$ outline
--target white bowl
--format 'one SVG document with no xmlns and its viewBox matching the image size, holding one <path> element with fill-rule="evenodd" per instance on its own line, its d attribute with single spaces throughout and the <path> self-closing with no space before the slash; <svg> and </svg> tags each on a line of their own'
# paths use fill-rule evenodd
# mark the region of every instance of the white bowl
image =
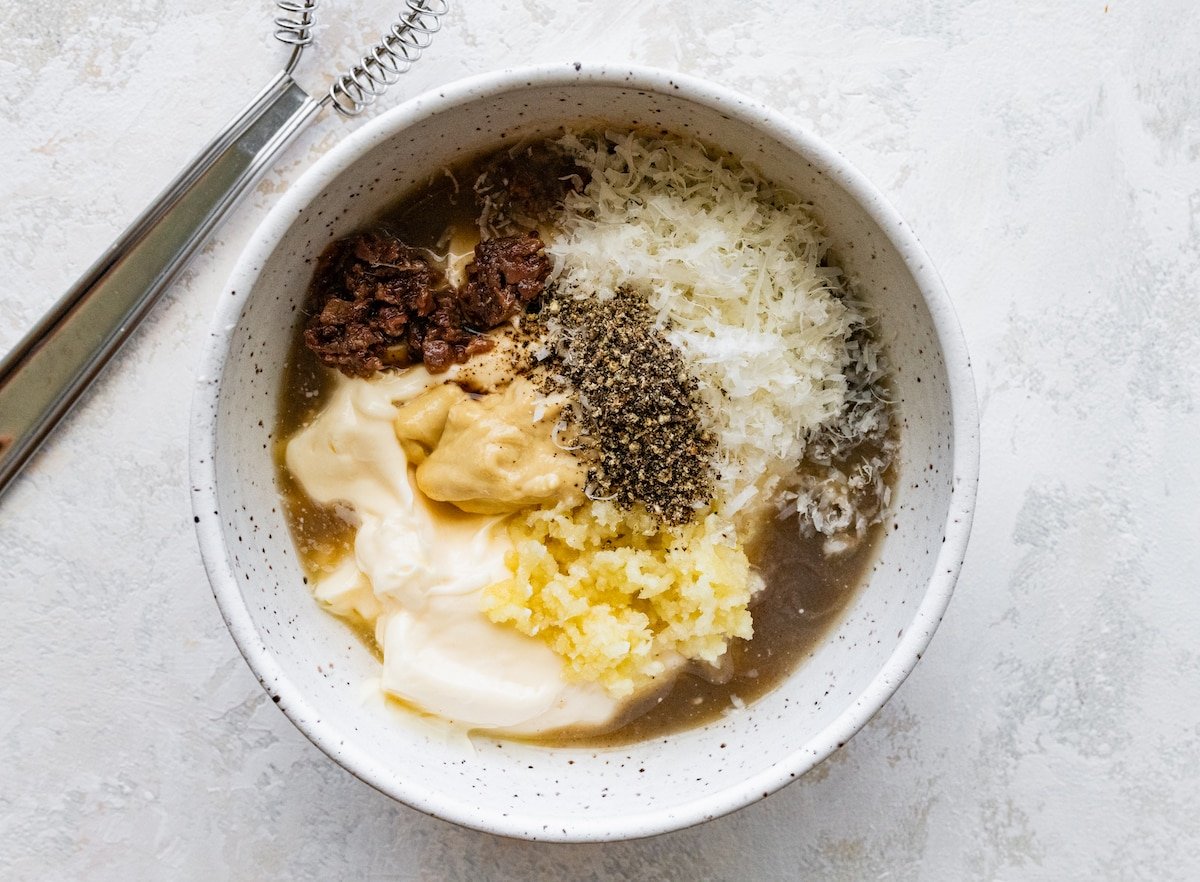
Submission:
<svg viewBox="0 0 1200 882">
<path fill-rule="evenodd" d="M 877 191 L 834 150 L 766 107 L 707 82 L 658 70 L 562 65 L 501 72 L 465 80 L 413 99 L 358 130 L 304 174 L 268 216 L 247 246 L 218 310 L 194 403 L 191 444 L 193 501 L 201 550 L 218 603 L 236 642 L 266 690 L 301 731 L 333 759 L 378 790 L 431 815 L 497 834 L 560 841 L 609 840 L 653 835 L 711 819 L 765 796 L 807 771 L 850 738 L 890 697 L 925 649 L 947 605 L 966 546 L 976 487 L 978 419 L 969 362 L 951 304 L 912 232 Z M 894 389 L 902 422 L 902 451 L 891 522 L 869 579 L 825 641 L 781 686 L 739 713 L 697 729 L 610 750 L 555 748 L 481 740 L 473 756 L 398 716 L 363 703 L 361 683 L 377 673 L 377 662 L 343 625 L 317 606 L 306 587 L 281 509 L 270 449 L 284 359 L 316 256 L 330 241 L 353 231 L 417 183 L 460 158 L 565 124 L 592 124 L 599 120 L 660 126 L 719 145 L 812 201 L 837 254 L 878 311 L 885 344 L 895 365 Z"/>
</svg>

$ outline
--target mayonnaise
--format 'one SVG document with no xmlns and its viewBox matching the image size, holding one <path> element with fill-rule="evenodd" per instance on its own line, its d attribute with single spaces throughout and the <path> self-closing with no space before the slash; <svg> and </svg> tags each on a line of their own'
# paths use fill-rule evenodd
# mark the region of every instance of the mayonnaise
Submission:
<svg viewBox="0 0 1200 882">
<path fill-rule="evenodd" d="M 320 504 L 340 502 L 351 506 L 360 520 L 352 555 L 315 583 L 314 595 L 337 615 L 356 614 L 374 624 L 383 657 L 382 690 L 418 708 L 474 729 L 530 734 L 568 726 L 599 726 L 615 714 L 619 705 L 598 686 L 567 683 L 561 658 L 541 642 L 489 621 L 480 610 L 480 591 L 509 575 L 503 559 L 511 547 L 501 516 L 463 513 L 448 505 L 432 503 L 415 487 L 408 463 L 393 426 L 398 406 L 454 374 L 433 377 L 420 366 L 369 380 L 340 378 L 323 412 L 287 444 L 286 465 L 308 495 Z"/>
</svg>

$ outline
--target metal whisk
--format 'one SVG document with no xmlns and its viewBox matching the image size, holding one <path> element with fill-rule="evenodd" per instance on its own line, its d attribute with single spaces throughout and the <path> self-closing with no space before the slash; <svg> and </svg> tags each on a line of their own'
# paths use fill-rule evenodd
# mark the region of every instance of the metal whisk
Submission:
<svg viewBox="0 0 1200 882">
<path fill-rule="evenodd" d="M 259 95 L 200 153 L 0 363 L 0 494 L 96 377 L 173 280 L 247 190 L 257 182 L 278 156 L 327 104 L 344 116 L 355 116 L 372 104 L 421 57 L 449 9 L 447 0 L 405 0 L 397 21 L 354 67 L 336 79 L 321 99 L 312 97 L 291 78 L 305 48 L 313 42 L 313 16 L 319 0 L 276 0 L 275 37 L 293 48 L 285 67 Z"/>
</svg>

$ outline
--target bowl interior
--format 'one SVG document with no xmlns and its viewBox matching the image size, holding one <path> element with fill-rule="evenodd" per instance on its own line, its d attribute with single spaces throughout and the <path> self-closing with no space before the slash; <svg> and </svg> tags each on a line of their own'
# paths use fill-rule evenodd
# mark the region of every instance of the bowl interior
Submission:
<svg viewBox="0 0 1200 882">
<path fill-rule="evenodd" d="M 936 326 L 918 283 L 920 253 L 904 253 L 872 215 L 880 216 L 851 173 L 840 170 L 835 156 L 749 105 L 664 81 L 654 84 L 603 76 L 510 82 L 505 89 L 474 87 L 414 101 L 378 121 L 308 175 L 261 229 L 234 278 L 214 346 L 227 356 L 198 398 L 197 434 L 206 436 L 215 513 L 200 510 L 224 546 L 220 554 L 205 548 L 219 601 L 247 658 L 285 712 L 331 756 L 383 791 L 435 815 L 501 833 L 537 838 L 580 839 L 643 835 L 692 823 L 737 807 L 794 778 L 835 748 L 872 714 L 912 666 L 903 641 L 923 646 L 946 599 L 926 600 L 938 566 L 954 485 L 954 431 L 948 373 Z M 285 356 L 317 255 L 332 240 L 355 230 L 404 193 L 458 159 L 528 136 L 603 120 L 650 125 L 697 136 L 730 152 L 812 201 L 833 242 L 836 256 L 880 315 L 885 345 L 894 364 L 903 445 L 892 515 L 869 581 L 826 641 L 781 687 L 741 712 L 673 737 L 606 750 L 554 748 L 476 739 L 473 751 L 402 714 L 390 713 L 364 700 L 363 683 L 377 674 L 377 662 L 343 625 L 317 607 L 304 584 L 281 509 L 271 456 L 273 425 Z"/>
</svg>

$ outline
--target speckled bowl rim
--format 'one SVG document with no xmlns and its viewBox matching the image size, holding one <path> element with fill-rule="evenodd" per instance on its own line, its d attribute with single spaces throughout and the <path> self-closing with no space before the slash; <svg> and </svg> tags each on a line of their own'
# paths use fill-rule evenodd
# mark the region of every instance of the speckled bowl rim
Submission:
<svg viewBox="0 0 1200 882">
<path fill-rule="evenodd" d="M 644 837 L 680 829 L 732 812 L 776 791 L 826 758 L 857 732 L 886 703 L 913 668 L 932 637 L 949 602 L 968 541 L 978 478 L 978 413 L 969 356 L 950 298 L 913 232 L 880 192 L 837 151 L 762 103 L 705 80 L 665 70 L 634 66 L 598 66 L 575 63 L 507 69 L 468 78 L 422 93 L 350 134 L 302 175 L 264 219 L 241 256 L 226 288 L 235 295 L 223 297 L 214 319 L 193 400 L 190 446 L 192 501 L 200 550 L 219 608 L 243 657 L 298 729 L 333 760 L 376 789 L 426 814 L 490 833 L 521 838 L 569 841 L 608 841 Z M 851 706 L 801 748 L 754 777 L 687 803 L 616 817 L 593 817 L 568 821 L 535 813 L 503 813 L 410 785 L 365 752 L 343 745 L 261 642 L 236 579 L 219 520 L 215 468 L 217 407 L 222 372 L 243 307 L 262 266 L 298 214 L 336 175 L 380 143 L 413 124 L 454 107 L 513 90 L 578 84 L 613 85 L 680 97 L 711 108 L 765 132 L 798 153 L 847 191 L 876 223 L 898 251 L 928 307 L 944 359 L 950 393 L 954 476 L 944 536 L 928 588 L 908 628 L 886 663 Z"/>
</svg>

